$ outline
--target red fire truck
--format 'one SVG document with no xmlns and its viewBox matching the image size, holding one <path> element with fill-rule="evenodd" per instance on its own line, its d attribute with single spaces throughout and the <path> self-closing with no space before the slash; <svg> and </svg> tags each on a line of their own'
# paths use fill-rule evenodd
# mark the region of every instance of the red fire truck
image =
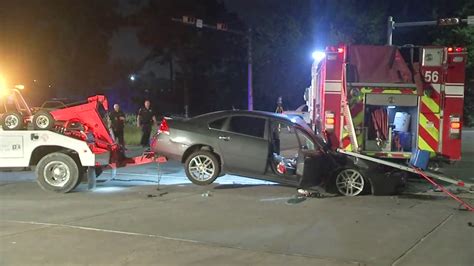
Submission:
<svg viewBox="0 0 474 266">
<path fill-rule="evenodd" d="M 408 159 L 416 149 L 429 151 L 433 162 L 442 160 L 455 161 L 461 159 L 461 131 L 463 111 L 465 72 L 467 56 L 466 49 L 461 47 L 419 46 L 388 46 L 353 45 L 349 46 L 328 47 L 324 54 L 316 57 L 312 69 L 312 85 L 307 89 L 305 97 L 311 117 L 311 126 L 317 131 L 326 132 L 333 147 L 349 151 L 354 151 L 374 157 L 397 159 Z"/>
</svg>

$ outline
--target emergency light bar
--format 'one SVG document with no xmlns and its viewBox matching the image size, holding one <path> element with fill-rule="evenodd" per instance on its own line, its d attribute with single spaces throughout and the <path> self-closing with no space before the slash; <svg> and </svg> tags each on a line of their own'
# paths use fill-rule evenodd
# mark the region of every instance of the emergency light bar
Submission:
<svg viewBox="0 0 474 266">
<path fill-rule="evenodd" d="M 326 56 L 325 52 L 320 51 L 316 51 L 312 53 L 312 56 L 314 60 L 318 62 L 322 61 L 325 57 Z"/>
</svg>

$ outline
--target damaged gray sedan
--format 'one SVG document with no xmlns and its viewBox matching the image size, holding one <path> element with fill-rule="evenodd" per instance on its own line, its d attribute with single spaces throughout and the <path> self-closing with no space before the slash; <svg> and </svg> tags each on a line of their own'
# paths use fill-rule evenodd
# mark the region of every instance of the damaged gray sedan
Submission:
<svg viewBox="0 0 474 266">
<path fill-rule="evenodd" d="M 151 144 L 153 151 L 168 158 L 183 163 L 187 177 L 195 184 L 206 185 L 213 183 L 219 176 L 230 174 L 270 181 L 303 188 L 320 186 L 331 192 L 335 192 L 347 196 L 355 196 L 365 193 L 370 193 L 378 195 L 395 194 L 404 184 L 404 174 L 391 168 L 367 161 L 355 159 L 331 150 L 325 141 L 311 130 L 303 120 L 272 113 L 256 111 L 220 111 L 202 115 L 189 119 L 163 119 L 157 134 L 153 138 Z"/>
</svg>

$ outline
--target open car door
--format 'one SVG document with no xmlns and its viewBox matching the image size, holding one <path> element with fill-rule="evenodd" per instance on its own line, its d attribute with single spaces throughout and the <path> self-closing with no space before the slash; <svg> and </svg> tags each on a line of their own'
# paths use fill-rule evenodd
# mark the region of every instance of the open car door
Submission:
<svg viewBox="0 0 474 266">
<path fill-rule="evenodd" d="M 309 133 L 302 128 L 296 127 L 287 123 L 279 121 L 272 121 L 271 128 L 271 145 L 272 153 L 270 158 L 273 170 L 278 177 L 302 187 L 317 185 L 321 183 L 324 176 L 324 169 L 323 171 L 325 153 L 321 151 Z"/>
<path fill-rule="evenodd" d="M 298 139 L 300 143 L 300 149 L 298 153 L 296 173 L 299 181 L 299 187 L 307 187 L 319 185 L 323 182 L 329 172 L 327 170 L 327 166 L 330 165 L 330 161 L 328 160 L 327 155 L 323 150 L 319 148 L 309 134 L 305 132 L 301 129 L 297 128 L 296 131 Z"/>
</svg>

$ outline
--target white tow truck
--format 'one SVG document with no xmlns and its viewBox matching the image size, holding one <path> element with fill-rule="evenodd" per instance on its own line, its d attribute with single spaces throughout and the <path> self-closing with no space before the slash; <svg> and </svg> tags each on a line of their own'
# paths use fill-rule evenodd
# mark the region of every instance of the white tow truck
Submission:
<svg viewBox="0 0 474 266">
<path fill-rule="evenodd" d="M 102 95 L 97 95 L 90 97 L 85 101 L 72 104 L 50 111 L 40 110 L 34 114 L 23 98 L 19 90 L 13 89 L 2 93 L 0 116 L 0 168 L 34 167 L 38 184 L 45 190 L 66 193 L 71 191 L 87 178 L 90 189 L 95 187 L 96 177 L 106 168 L 115 168 L 157 162 L 166 162 L 166 157 L 156 157 L 154 153 L 146 151 L 140 156 L 129 158 L 125 156 L 124 148 L 114 141 L 112 135 L 106 126 L 106 113 L 108 109 L 107 99 Z"/>
<path fill-rule="evenodd" d="M 84 175 L 96 165 L 96 156 L 85 141 L 77 139 L 51 131 L 27 130 L 0 130 L 0 168 L 27 167 L 35 167 L 35 171 L 38 184 L 45 190 L 61 192 L 68 192 L 76 188 L 83 179 Z"/>
</svg>

